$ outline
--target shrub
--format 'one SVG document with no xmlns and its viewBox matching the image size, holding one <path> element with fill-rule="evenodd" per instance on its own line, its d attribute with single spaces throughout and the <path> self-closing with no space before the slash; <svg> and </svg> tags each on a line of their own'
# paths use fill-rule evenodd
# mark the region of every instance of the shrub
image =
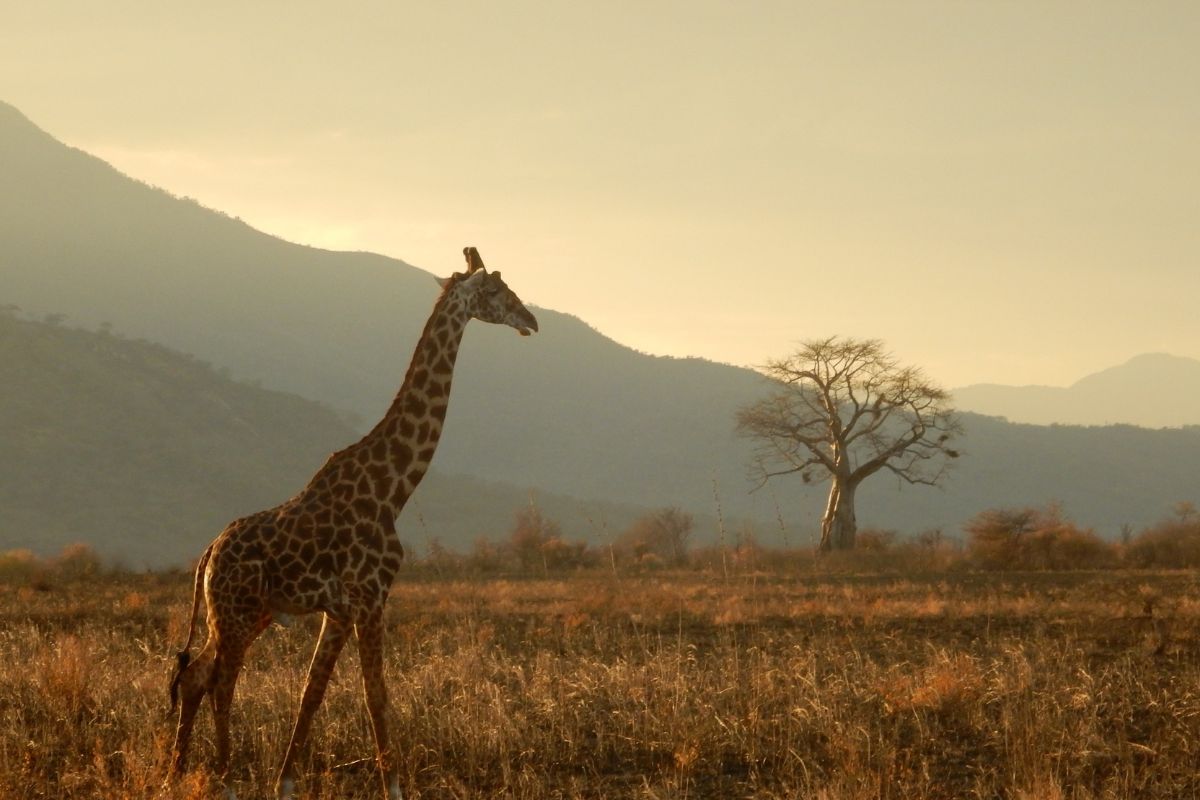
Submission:
<svg viewBox="0 0 1200 800">
<path fill-rule="evenodd" d="M 1177 518 L 1164 520 L 1144 530 L 1132 538 L 1124 553 L 1126 565 L 1137 568 L 1189 568 L 1200 567 L 1200 521 L 1193 518 Z"/>
<path fill-rule="evenodd" d="M 1116 562 L 1116 550 L 1089 529 L 1082 529 L 1064 517 L 1056 503 L 1042 508 L 988 509 L 975 516 L 963 526 L 968 536 L 968 550 L 971 560 L 980 568 L 998 570 L 1048 570 L 1091 569 L 1110 566 Z"/>
<path fill-rule="evenodd" d="M 84 543 L 74 543 L 65 546 L 53 563 L 54 570 L 61 578 L 69 581 L 86 579 L 98 575 L 101 569 L 100 559 L 91 546 Z"/>
<path fill-rule="evenodd" d="M 858 530 L 856 537 L 855 548 L 861 551 L 882 553 L 891 550 L 897 540 L 897 532 L 893 530 L 887 530 L 872 528 Z"/>
<path fill-rule="evenodd" d="M 637 519 L 617 539 L 614 546 L 623 556 L 637 563 L 648 563 L 647 556 L 654 556 L 654 562 L 676 567 L 686 565 L 688 553 L 688 544 L 694 528 L 694 521 L 692 515 L 675 507 L 667 507 L 652 512 Z"/>
<path fill-rule="evenodd" d="M 0 553 L 0 583 L 27 583 L 44 571 L 44 566 L 37 558 L 32 551 L 25 549 L 17 549 Z"/>
</svg>

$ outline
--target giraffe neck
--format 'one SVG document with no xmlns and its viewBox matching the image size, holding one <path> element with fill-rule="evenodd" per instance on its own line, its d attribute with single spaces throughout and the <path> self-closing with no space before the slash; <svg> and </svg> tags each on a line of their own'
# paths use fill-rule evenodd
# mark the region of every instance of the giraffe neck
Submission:
<svg viewBox="0 0 1200 800">
<path fill-rule="evenodd" d="M 454 366 L 464 331 L 471 316 L 451 285 L 438 300 L 419 340 L 404 380 L 387 413 L 354 449 L 365 450 L 368 456 L 358 455 L 356 462 L 367 461 L 365 476 L 371 485 L 371 492 L 382 507 L 396 516 L 424 476 L 436 450 L 447 411 Z"/>
</svg>

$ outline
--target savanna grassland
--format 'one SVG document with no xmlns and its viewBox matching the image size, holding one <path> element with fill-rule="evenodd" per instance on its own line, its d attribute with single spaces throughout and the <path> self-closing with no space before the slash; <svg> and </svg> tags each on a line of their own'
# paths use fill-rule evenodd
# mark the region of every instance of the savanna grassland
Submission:
<svg viewBox="0 0 1200 800">
<path fill-rule="evenodd" d="M 406 798 L 1172 798 L 1200 796 L 1200 586 L 1195 572 L 1152 573 L 946 574 L 912 577 L 821 574 L 721 576 L 697 571 L 620 576 L 590 573 L 534 578 L 435 578 L 414 570 L 401 577 L 389 604 L 388 670 L 393 731 L 400 748 Z M 196 798 L 216 796 L 216 785 L 203 766 L 212 751 L 210 715 L 203 709 L 197 731 L 193 772 L 171 792 L 160 789 L 174 723 L 167 718 L 166 681 L 173 653 L 184 638 L 190 588 L 187 574 L 72 575 L 68 572 L 0 578 L 0 798 Z M 318 621 L 310 618 L 288 629 L 272 626 L 252 648 L 234 706 L 235 788 L 242 799 L 267 797 L 288 738 Z M 304 764 L 304 797 L 375 798 L 379 784 L 353 647 L 347 647 L 317 721 Z"/>
</svg>

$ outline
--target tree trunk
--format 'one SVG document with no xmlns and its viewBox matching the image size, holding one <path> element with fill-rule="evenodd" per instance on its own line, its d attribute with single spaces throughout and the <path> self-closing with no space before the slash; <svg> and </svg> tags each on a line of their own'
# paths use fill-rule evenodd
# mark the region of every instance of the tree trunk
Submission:
<svg viewBox="0 0 1200 800">
<path fill-rule="evenodd" d="M 822 532 L 819 548 L 822 553 L 834 550 L 849 550 L 854 549 L 857 529 L 854 507 L 856 486 L 843 478 L 834 476 L 825 513 L 822 522 Z"/>
</svg>

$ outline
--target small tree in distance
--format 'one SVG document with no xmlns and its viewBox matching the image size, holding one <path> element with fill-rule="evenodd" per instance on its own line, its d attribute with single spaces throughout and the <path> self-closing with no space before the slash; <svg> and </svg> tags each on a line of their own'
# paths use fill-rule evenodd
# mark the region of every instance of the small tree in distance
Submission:
<svg viewBox="0 0 1200 800">
<path fill-rule="evenodd" d="M 687 562 L 688 544 L 695 525 L 692 515 L 676 507 L 670 507 L 657 510 L 636 519 L 627 530 L 618 537 L 615 547 L 632 555 L 634 559 L 640 561 L 651 555 L 661 563 L 672 566 L 682 566 Z"/>
<path fill-rule="evenodd" d="M 830 492 L 822 521 L 820 551 L 853 549 L 856 537 L 855 498 L 858 487 L 868 476 L 886 470 L 908 484 L 938 485 L 944 477 L 949 461 L 959 455 L 950 445 L 962 428 L 949 404 L 949 393 L 927 379 L 918 368 L 902 366 L 885 351 L 881 341 L 832 337 L 803 343 L 800 349 L 784 359 L 768 362 L 762 371 L 776 383 L 775 391 L 764 399 L 741 408 L 737 414 L 738 432 L 757 441 L 758 447 L 751 470 L 759 486 L 779 475 L 797 474 L 807 483 L 822 475 L 830 479 Z"/>
<path fill-rule="evenodd" d="M 528 571 L 539 566 L 544 572 L 550 565 L 549 553 L 559 547 L 562 543 L 561 528 L 557 522 L 545 516 L 532 499 L 529 505 L 517 510 L 514 515 L 514 521 L 510 536 L 510 545 L 521 569 Z"/>
</svg>

